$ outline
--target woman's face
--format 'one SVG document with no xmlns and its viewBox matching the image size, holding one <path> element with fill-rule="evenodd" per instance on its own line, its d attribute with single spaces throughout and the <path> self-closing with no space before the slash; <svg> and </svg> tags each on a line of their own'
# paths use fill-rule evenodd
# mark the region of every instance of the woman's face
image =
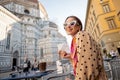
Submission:
<svg viewBox="0 0 120 80">
<path fill-rule="evenodd" d="M 64 24 L 64 28 L 67 34 L 72 36 L 73 37 L 80 29 L 80 25 L 78 25 L 78 23 L 76 19 L 72 18 L 68 18 L 65 22 Z"/>
</svg>

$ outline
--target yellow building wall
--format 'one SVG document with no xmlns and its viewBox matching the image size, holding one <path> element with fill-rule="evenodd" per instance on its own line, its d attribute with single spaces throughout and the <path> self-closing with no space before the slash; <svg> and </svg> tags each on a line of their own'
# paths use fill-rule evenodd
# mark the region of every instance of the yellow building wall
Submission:
<svg viewBox="0 0 120 80">
<path fill-rule="evenodd" d="M 118 9 L 113 2 L 113 0 L 102 0 L 104 1 L 96 0 L 89 0 L 87 10 L 86 17 L 85 26 L 85 30 L 92 35 L 95 40 L 102 45 L 101 41 L 102 42 L 104 42 L 105 46 L 102 46 L 103 50 L 105 47 L 109 53 L 111 49 L 118 50 L 118 47 L 120 51 L 120 20 L 118 18 L 116 11 L 116 9 Z M 116 27 L 115 29 L 110 29 L 107 21 L 110 17 L 111 18 L 114 20 Z M 106 13 L 104 12 L 103 5 L 105 5 L 108 4 L 110 9 L 110 12 Z M 93 14 L 93 10 L 94 11 L 96 15 L 96 19 L 95 20 Z M 95 26 L 99 25 L 100 35 L 99 33 L 97 27 Z M 93 18 L 94 19 L 92 22 L 91 18 Z M 117 7 L 120 7 L 120 5 L 117 5 Z M 94 24 L 92 25 L 92 27 L 90 23 Z"/>
<path fill-rule="evenodd" d="M 114 5 L 116 8 L 117 15 L 120 11 L 120 0 L 112 0 Z"/>
</svg>

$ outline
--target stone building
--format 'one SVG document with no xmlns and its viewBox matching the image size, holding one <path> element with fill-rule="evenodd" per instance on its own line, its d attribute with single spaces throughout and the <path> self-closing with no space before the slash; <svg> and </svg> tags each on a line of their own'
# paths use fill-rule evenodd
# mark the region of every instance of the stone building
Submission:
<svg viewBox="0 0 120 80">
<path fill-rule="evenodd" d="M 4 8 L 4 10 L 16 17 L 21 21 L 16 21 L 16 23 L 15 24 L 11 24 L 12 30 L 10 33 L 8 37 L 5 37 L 6 40 L 8 38 L 11 42 L 9 44 L 10 49 L 9 49 L 8 53 L 10 54 L 9 57 L 11 65 L 11 67 L 15 66 L 19 66 L 23 65 L 24 59 L 27 58 L 33 63 L 33 62 L 36 57 L 39 62 L 41 60 L 41 55 L 45 55 L 48 53 L 51 53 L 52 50 L 54 52 L 48 56 L 56 56 L 58 57 L 57 50 L 57 46 L 54 45 L 57 45 L 59 43 L 66 42 L 65 36 L 64 38 L 60 33 L 59 33 L 57 29 L 57 25 L 54 23 L 48 20 L 48 16 L 46 11 L 42 4 L 37 0 L 0 0 L 0 6 L 1 4 Z M 6 51 L 7 47 L 4 47 L 5 51 L 2 53 L 1 54 L 2 57 L 5 57 L 4 54 L 7 50 Z M 50 44 L 49 47 L 42 47 L 40 47 L 44 45 L 42 44 L 47 45 L 45 44 Z M 57 59 L 54 60 L 53 57 L 50 57 L 52 58 L 48 60 L 54 61 Z M 4 62 L 0 61 L 1 65 L 4 63 L 6 64 L 5 60 Z M 3 18 L 6 20 L 11 21 L 9 18 Z M 3 43 L 5 46 L 8 45 L 5 40 L 5 43 Z M 0 31 L 5 31 L 6 29 L 2 30 Z M 46 43 L 45 40 L 48 39 L 48 40 Z M 4 60 L 7 58 L 1 58 Z M 12 37 L 11 34 L 14 34 Z M 10 16 L 10 17 L 12 16 L 8 15 L 6 16 Z M 60 38 L 59 40 L 56 38 Z M 0 20 L 1 22 L 3 21 L 1 20 Z M 14 25 L 15 29 L 13 27 Z M 5 21 L 4 23 L 6 24 Z M 4 34 L 6 35 L 6 33 Z M 1 43 L 1 39 L 0 41 Z M 47 50 L 47 53 L 46 52 Z"/>
<path fill-rule="evenodd" d="M 21 24 L 19 23 L 20 21 L 20 19 L 1 6 L 0 7 L 0 71 L 4 70 L 4 69 L 9 70 L 12 68 L 12 64 L 11 62 L 15 59 L 17 58 L 17 60 L 21 60 L 20 59 L 18 56 L 20 55 L 19 51 L 20 53 L 21 47 L 21 36 L 22 38 L 21 33 Z M 19 61 L 18 62 L 19 64 Z"/>
<path fill-rule="evenodd" d="M 39 59 L 41 59 L 42 61 L 42 59 L 49 62 L 54 62 L 59 59 L 58 53 L 58 49 L 57 45 L 64 42 L 64 43 L 68 43 L 66 42 L 66 38 L 61 35 L 58 31 L 58 28 L 56 24 L 50 21 L 46 21 L 44 25 L 45 25 L 43 29 L 42 27 L 43 34 L 43 38 L 39 39 L 38 44 L 39 44 L 38 49 L 40 50 L 39 53 L 40 54 Z"/>
<path fill-rule="evenodd" d="M 117 51 L 119 54 L 120 52 L 120 19 L 119 15 L 120 11 L 120 7 L 119 3 L 120 1 L 118 0 L 89 0 L 88 3 L 87 11 L 86 14 L 85 29 L 89 34 L 90 32 L 90 36 L 91 34 L 95 40 L 101 44 L 102 49 L 106 49 L 108 53 L 109 53 L 111 49 L 113 49 Z"/>
</svg>

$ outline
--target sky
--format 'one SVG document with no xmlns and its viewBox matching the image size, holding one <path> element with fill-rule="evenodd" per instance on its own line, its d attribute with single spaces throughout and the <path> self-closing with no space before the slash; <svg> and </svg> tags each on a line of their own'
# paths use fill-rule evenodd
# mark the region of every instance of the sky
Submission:
<svg viewBox="0 0 120 80">
<path fill-rule="evenodd" d="M 42 4 L 46 10 L 47 11 L 49 20 L 54 22 L 58 25 L 58 29 L 61 34 L 66 37 L 67 41 L 70 47 L 71 40 L 71 36 L 68 36 L 65 31 L 63 26 L 64 20 L 65 22 L 66 17 L 73 15 L 76 16 L 81 19 L 81 20 L 83 24 L 84 27 L 86 13 L 87 5 L 87 1 L 89 0 L 39 0 Z"/>
</svg>

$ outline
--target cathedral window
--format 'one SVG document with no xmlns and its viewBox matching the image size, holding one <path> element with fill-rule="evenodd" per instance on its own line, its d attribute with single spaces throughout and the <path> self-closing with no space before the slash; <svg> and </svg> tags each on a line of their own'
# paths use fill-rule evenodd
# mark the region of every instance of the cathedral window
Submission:
<svg viewBox="0 0 120 80">
<path fill-rule="evenodd" d="M 11 34 L 9 33 L 8 32 L 7 39 L 6 49 L 10 49 L 10 40 Z"/>
<path fill-rule="evenodd" d="M 51 34 L 51 31 L 49 31 L 49 34 Z"/>
<path fill-rule="evenodd" d="M 30 18 L 28 18 L 28 21 L 30 21 Z"/>
<path fill-rule="evenodd" d="M 48 35 L 44 35 L 44 38 L 48 37 L 46 36 Z"/>
<path fill-rule="evenodd" d="M 120 10 L 117 15 L 118 15 L 119 21 L 120 19 Z"/>
<path fill-rule="evenodd" d="M 43 58 L 44 57 L 43 54 L 43 48 L 41 48 L 40 51 L 40 57 Z"/>
<path fill-rule="evenodd" d="M 29 14 L 30 13 L 29 10 L 26 9 L 24 10 L 25 14 Z"/>
<path fill-rule="evenodd" d="M 53 34 L 53 37 L 55 37 L 55 34 Z"/>
</svg>

